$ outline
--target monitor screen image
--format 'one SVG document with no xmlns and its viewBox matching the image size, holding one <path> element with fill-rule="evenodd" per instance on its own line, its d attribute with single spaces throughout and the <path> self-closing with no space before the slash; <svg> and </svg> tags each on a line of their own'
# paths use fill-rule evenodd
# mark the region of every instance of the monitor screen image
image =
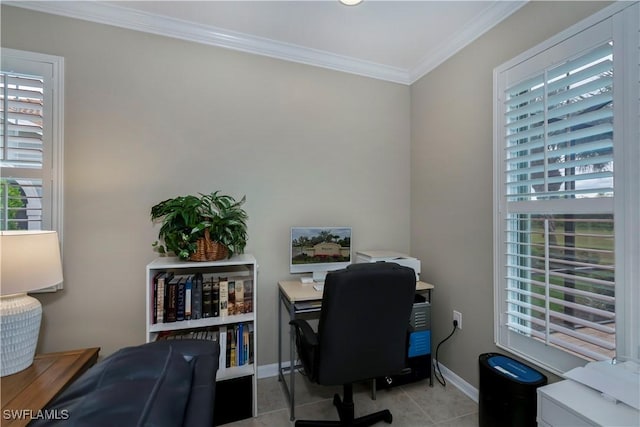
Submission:
<svg viewBox="0 0 640 427">
<path fill-rule="evenodd" d="M 345 268 L 351 263 L 352 256 L 351 235 L 353 230 L 349 227 L 292 227 L 290 245 L 290 273 L 312 273 L 314 281 L 324 281 L 327 272 Z"/>
</svg>

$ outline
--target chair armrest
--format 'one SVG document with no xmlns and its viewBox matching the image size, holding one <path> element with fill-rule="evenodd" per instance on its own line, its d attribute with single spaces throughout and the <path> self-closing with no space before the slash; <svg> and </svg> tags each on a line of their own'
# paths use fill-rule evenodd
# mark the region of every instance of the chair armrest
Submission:
<svg viewBox="0 0 640 427">
<path fill-rule="evenodd" d="M 296 334 L 300 334 L 306 343 L 314 347 L 318 345 L 317 334 L 313 330 L 307 321 L 302 319 L 296 319 L 289 322 L 290 325 L 294 326 L 296 330 Z"/>
<path fill-rule="evenodd" d="M 316 334 L 306 320 L 300 319 L 294 319 L 288 323 L 296 329 L 296 345 L 298 352 L 298 354 L 307 375 L 311 381 L 316 381 L 318 373 L 317 366 L 319 358 L 318 357 L 318 339 Z"/>
</svg>

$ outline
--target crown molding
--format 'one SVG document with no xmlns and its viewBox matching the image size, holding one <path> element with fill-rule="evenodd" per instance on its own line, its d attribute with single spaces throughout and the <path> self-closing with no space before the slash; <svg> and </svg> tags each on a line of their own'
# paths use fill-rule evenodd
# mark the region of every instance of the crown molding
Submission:
<svg viewBox="0 0 640 427">
<path fill-rule="evenodd" d="M 3 4 L 46 13 L 84 20 L 208 45 L 300 63 L 407 85 L 413 83 L 521 7 L 525 2 L 498 2 L 490 7 L 453 40 L 440 46 L 437 50 L 430 54 L 413 70 L 394 67 L 327 52 L 220 28 L 152 14 L 98 1 L 59 2 L 55 1 L 2 1 Z"/>
<path fill-rule="evenodd" d="M 530 0 L 522 0 L 520 1 L 501 1 L 495 2 L 484 11 L 481 15 L 477 17 L 461 32 L 455 37 L 446 43 L 442 44 L 435 50 L 431 52 L 413 69 L 409 73 L 409 78 L 410 84 L 412 84 L 431 71 L 498 24 L 525 5 Z"/>
</svg>

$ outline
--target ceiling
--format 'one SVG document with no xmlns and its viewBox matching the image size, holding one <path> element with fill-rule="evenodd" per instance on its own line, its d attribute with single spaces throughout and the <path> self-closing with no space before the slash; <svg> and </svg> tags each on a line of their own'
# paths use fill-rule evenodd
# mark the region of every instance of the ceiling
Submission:
<svg viewBox="0 0 640 427">
<path fill-rule="evenodd" d="M 189 40 L 367 76 L 409 85 L 454 54 L 522 6 L 525 1 L 429 1 L 365 0 L 358 6 L 345 6 L 334 0 L 263 1 L 88 1 L 2 1 L 6 4 Z"/>
</svg>

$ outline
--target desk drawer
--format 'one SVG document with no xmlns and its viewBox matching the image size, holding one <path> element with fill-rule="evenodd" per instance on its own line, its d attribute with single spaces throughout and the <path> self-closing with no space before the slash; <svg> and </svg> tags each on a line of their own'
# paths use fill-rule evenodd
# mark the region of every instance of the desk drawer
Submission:
<svg viewBox="0 0 640 427">
<path fill-rule="evenodd" d="M 549 399 L 542 393 L 540 395 L 538 420 L 539 425 L 555 427 L 592 427 L 596 424 L 592 424 L 574 414 L 566 408 Z"/>
</svg>

